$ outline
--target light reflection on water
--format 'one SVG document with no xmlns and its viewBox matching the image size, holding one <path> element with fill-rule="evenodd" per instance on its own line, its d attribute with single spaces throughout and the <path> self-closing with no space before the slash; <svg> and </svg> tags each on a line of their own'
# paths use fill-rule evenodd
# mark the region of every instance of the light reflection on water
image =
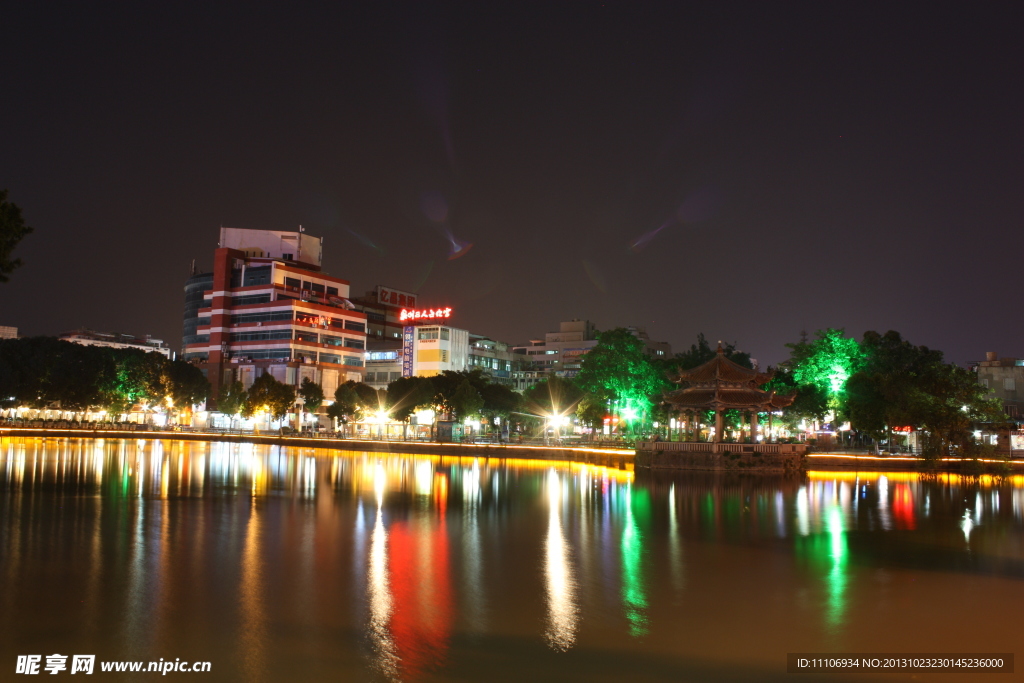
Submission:
<svg viewBox="0 0 1024 683">
<path fill-rule="evenodd" d="M 688 674 L 703 680 L 771 679 L 787 651 L 908 651 L 1007 651 L 1014 601 L 1024 597 L 1024 481 L 937 475 L 816 472 L 790 479 L 639 472 L 583 463 L 364 453 L 184 441 L 0 439 L 0 640 L 6 656 L 35 652 L 95 653 L 102 659 L 184 658 L 213 661 L 221 680 L 321 680 L 346 671 L 360 679 L 411 680 L 435 677 L 521 679 L 539 670 L 602 680 Z M 758 625 L 760 638 L 737 652 L 736 636 Z"/>
</svg>

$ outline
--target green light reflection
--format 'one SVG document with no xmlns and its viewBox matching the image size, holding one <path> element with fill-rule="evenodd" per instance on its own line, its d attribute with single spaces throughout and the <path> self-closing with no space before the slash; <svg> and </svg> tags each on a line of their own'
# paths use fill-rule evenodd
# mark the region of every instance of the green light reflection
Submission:
<svg viewBox="0 0 1024 683">
<path fill-rule="evenodd" d="M 648 631 L 646 609 L 648 605 L 645 593 L 641 567 L 643 538 L 633 511 L 633 497 L 631 487 L 627 487 L 624 498 L 626 515 L 621 545 L 623 562 L 623 583 L 622 594 L 624 611 L 629 623 L 629 632 L 632 637 L 644 636 Z M 637 503 L 640 507 L 640 512 L 648 512 L 650 503 L 649 496 L 638 496 Z"/>
</svg>

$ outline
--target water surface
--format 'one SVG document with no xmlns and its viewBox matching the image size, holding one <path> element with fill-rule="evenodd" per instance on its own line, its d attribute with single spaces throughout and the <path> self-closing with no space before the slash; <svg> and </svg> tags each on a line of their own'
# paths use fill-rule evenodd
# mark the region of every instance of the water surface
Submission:
<svg viewBox="0 0 1024 683">
<path fill-rule="evenodd" d="M 13 674 L 17 654 L 95 654 L 98 660 L 210 660 L 213 669 L 196 680 L 255 681 L 786 680 L 786 652 L 1012 652 L 1019 641 L 1019 612 L 1024 596 L 1024 482 L 893 473 L 813 473 L 797 478 L 649 473 L 568 462 L 402 455 L 179 441 L 12 438 L 0 440 L 0 669 Z M 963 676 L 928 674 L 928 680 L 964 680 Z"/>
</svg>

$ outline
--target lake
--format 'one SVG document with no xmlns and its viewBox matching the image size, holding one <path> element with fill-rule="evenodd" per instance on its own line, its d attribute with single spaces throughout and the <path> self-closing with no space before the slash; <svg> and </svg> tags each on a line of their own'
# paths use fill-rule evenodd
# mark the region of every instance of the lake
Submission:
<svg viewBox="0 0 1024 683">
<path fill-rule="evenodd" d="M 560 461 L 405 455 L 172 440 L 4 438 L 0 442 L 0 664 L 11 679 L 22 656 L 40 655 L 40 673 L 51 655 L 67 656 L 94 655 L 97 675 L 103 662 L 211 663 L 209 673 L 167 675 L 207 681 L 566 681 L 718 681 L 849 680 L 848 676 L 786 674 L 786 653 L 1013 653 L 1024 599 L 1024 477 L 1002 480 L 908 473 L 811 472 L 792 478 L 639 471 Z M 965 674 L 916 674 L 931 681 L 965 680 Z M 911 680 L 911 674 L 869 674 L 872 680 Z"/>
</svg>

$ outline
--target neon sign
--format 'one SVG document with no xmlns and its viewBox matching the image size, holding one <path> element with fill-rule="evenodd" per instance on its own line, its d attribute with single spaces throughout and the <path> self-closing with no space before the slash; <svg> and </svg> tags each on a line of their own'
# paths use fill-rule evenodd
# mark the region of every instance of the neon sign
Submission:
<svg viewBox="0 0 1024 683">
<path fill-rule="evenodd" d="M 410 310 L 405 309 L 401 310 L 400 317 L 400 321 L 414 320 L 447 318 L 451 317 L 452 310 L 451 306 L 446 308 L 432 309 Z"/>
<path fill-rule="evenodd" d="M 327 328 L 331 323 L 331 319 L 324 316 L 315 316 L 311 315 L 305 316 L 297 316 L 297 322 L 308 324 L 315 327 L 322 327 Z"/>
</svg>

